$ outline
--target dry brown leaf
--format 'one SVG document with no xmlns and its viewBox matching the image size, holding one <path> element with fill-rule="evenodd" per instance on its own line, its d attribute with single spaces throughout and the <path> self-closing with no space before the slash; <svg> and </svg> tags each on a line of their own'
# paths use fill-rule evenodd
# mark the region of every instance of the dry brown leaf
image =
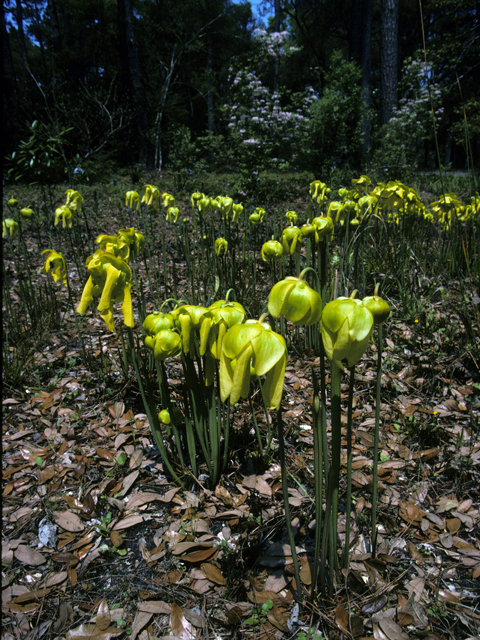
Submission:
<svg viewBox="0 0 480 640">
<path fill-rule="evenodd" d="M 60 605 L 58 618 L 55 622 L 53 627 L 53 631 L 57 634 L 61 634 L 64 629 L 69 626 L 70 620 L 73 615 L 73 609 L 71 603 L 61 603 Z"/>
<path fill-rule="evenodd" d="M 144 516 L 138 515 L 133 515 L 125 518 L 121 520 L 114 525 L 113 530 L 121 530 L 129 528 L 134 526 L 144 521 Z"/>
<path fill-rule="evenodd" d="M 383 617 L 379 622 L 380 628 L 385 634 L 388 640 L 409 640 L 409 635 L 403 631 L 402 627 L 398 624 L 392 619 L 387 617 Z"/>
<path fill-rule="evenodd" d="M 131 640 L 135 640 L 135 639 L 146 625 L 149 623 L 153 615 L 151 612 L 140 611 L 136 613 L 134 621 L 132 627 Z"/>
<path fill-rule="evenodd" d="M 72 532 L 79 532 L 84 530 L 85 526 L 79 516 L 69 511 L 63 512 L 53 512 L 53 518 L 59 526 L 67 531 Z"/>
<path fill-rule="evenodd" d="M 173 602 L 171 605 L 170 624 L 172 631 L 174 635 L 181 636 L 185 631 L 183 624 L 183 611 L 181 607 L 177 603 Z"/>
<path fill-rule="evenodd" d="M 123 536 L 117 531 L 115 530 L 110 532 L 110 539 L 112 543 L 115 548 L 119 548 L 123 543 Z"/>
<path fill-rule="evenodd" d="M 420 523 L 426 514 L 423 510 L 413 503 L 403 501 L 400 505 L 400 509 L 399 513 L 403 520 L 405 520 L 409 524 Z"/>
<path fill-rule="evenodd" d="M 218 553 L 218 547 L 211 548 L 206 548 L 181 556 L 181 561 L 191 563 L 193 564 L 198 562 L 202 562 L 208 559 L 213 559 Z"/>
<path fill-rule="evenodd" d="M 213 543 L 207 544 L 201 544 L 197 542 L 191 541 L 184 542 L 180 542 L 171 548 L 171 552 L 175 555 L 180 555 L 187 552 L 191 551 L 194 549 L 202 549 L 209 548 L 209 549 L 213 547 Z"/>
<path fill-rule="evenodd" d="M 68 575 L 67 571 L 63 571 L 51 574 L 45 582 L 44 586 L 46 587 L 50 587 L 55 586 L 59 584 L 61 584 L 67 580 Z"/>
<path fill-rule="evenodd" d="M 301 563 L 300 570 L 300 579 L 303 584 L 309 586 L 312 582 L 312 578 L 310 568 L 308 561 L 305 561 Z"/>
<path fill-rule="evenodd" d="M 51 466 L 46 467 L 39 470 L 37 474 L 37 478 L 38 484 L 41 484 L 50 480 L 54 477 L 55 473 L 55 468 L 52 464 Z"/>
<path fill-rule="evenodd" d="M 123 629 L 114 626 L 101 630 L 94 624 L 82 624 L 78 627 L 70 630 L 65 636 L 66 640 L 72 640 L 76 639 L 83 640 L 89 639 L 90 640 L 110 640 L 110 638 L 116 637 L 124 633 Z"/>
<path fill-rule="evenodd" d="M 290 631 L 287 623 L 288 619 L 288 615 L 283 613 L 276 604 L 268 611 L 267 616 L 268 621 L 276 628 L 288 635 Z"/>
<path fill-rule="evenodd" d="M 221 585 L 225 585 L 226 581 L 220 570 L 214 565 L 210 563 L 205 563 L 201 565 L 201 569 L 207 579 L 217 584 Z"/>
<path fill-rule="evenodd" d="M 102 632 L 109 627 L 111 620 L 110 612 L 108 606 L 107 602 L 104 597 L 98 605 L 97 614 L 95 620 L 96 625 Z"/>
<path fill-rule="evenodd" d="M 234 501 L 231 495 L 226 488 L 220 485 L 216 485 L 218 486 L 215 489 L 215 496 L 219 499 L 227 506 L 233 506 L 234 502 Z"/>
<path fill-rule="evenodd" d="M 125 507 L 128 511 L 139 507 L 151 502 L 158 500 L 163 502 L 163 497 L 159 494 L 152 492 L 139 492 L 130 498 L 127 503 Z"/>
<path fill-rule="evenodd" d="M 14 556 L 17 560 L 23 564 L 38 566 L 44 564 L 47 560 L 44 555 L 28 546 L 24 545 L 19 545 L 14 552 Z"/>
<path fill-rule="evenodd" d="M 143 602 L 137 604 L 138 611 L 147 613 L 158 614 L 171 614 L 171 605 L 165 602 L 161 601 L 155 601 L 151 601 Z"/>
<path fill-rule="evenodd" d="M 337 605 L 335 609 L 335 621 L 340 630 L 345 634 L 350 635 L 349 626 L 349 617 L 347 612 L 345 608 L 341 605 Z"/>
<path fill-rule="evenodd" d="M 133 453 L 130 459 L 129 464 L 129 468 L 132 469 L 136 469 L 140 467 L 143 461 L 144 455 L 142 450 L 140 449 L 136 449 Z"/>
</svg>

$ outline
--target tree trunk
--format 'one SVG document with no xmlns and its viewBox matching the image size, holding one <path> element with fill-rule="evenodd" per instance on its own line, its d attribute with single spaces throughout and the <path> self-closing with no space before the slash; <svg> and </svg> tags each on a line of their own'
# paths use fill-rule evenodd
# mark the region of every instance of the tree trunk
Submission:
<svg viewBox="0 0 480 640">
<path fill-rule="evenodd" d="M 28 67 L 27 57 L 26 42 L 23 23 L 23 13 L 22 4 L 21 0 L 16 0 L 16 20 L 19 39 L 20 50 L 23 64 L 26 71 Z"/>
<path fill-rule="evenodd" d="M 213 94 L 214 79 L 215 75 L 213 70 L 212 47 L 211 39 L 209 39 L 207 47 L 207 84 L 208 82 L 207 91 L 207 107 L 208 129 L 209 132 L 214 133 L 215 131 L 214 97 Z"/>
<path fill-rule="evenodd" d="M 362 17 L 363 33 L 361 57 L 362 79 L 362 96 L 363 106 L 362 131 L 363 137 L 361 153 L 362 155 L 362 167 L 368 167 L 370 162 L 371 146 L 371 123 L 370 119 L 371 97 L 371 38 L 373 15 L 373 0 L 364 0 L 363 5 L 363 13 Z"/>
<path fill-rule="evenodd" d="M 3 149 L 13 150 L 17 144 L 18 120 L 20 113 L 20 103 L 17 86 L 17 81 L 10 46 L 8 33 L 6 28 L 4 11 L 2 9 L 3 35 L 3 62 L 4 84 L 4 94 L 7 116 L 3 124 Z"/>
<path fill-rule="evenodd" d="M 54 53 L 59 53 L 61 50 L 61 37 L 58 16 L 56 2 L 55 0 L 47 0 L 47 5 L 50 23 L 52 40 Z"/>
<path fill-rule="evenodd" d="M 398 16 L 399 0 L 382 0 L 381 27 L 381 59 L 380 82 L 381 114 L 381 120 L 382 124 L 386 124 L 390 120 L 397 105 L 398 45 Z"/>
<path fill-rule="evenodd" d="M 274 62 L 274 87 L 273 85 L 274 92 L 279 93 L 280 87 L 280 62 L 279 55 L 276 55 Z M 274 0 L 274 28 L 275 32 L 280 32 L 280 0 Z"/>
<path fill-rule="evenodd" d="M 144 88 L 135 29 L 133 9 L 131 0 L 117 0 L 120 42 L 120 52 L 125 78 L 133 99 L 135 125 L 138 138 L 138 162 L 145 166 L 150 166 L 150 146 L 148 138 L 149 126 L 149 120 L 146 105 L 146 97 Z"/>
</svg>

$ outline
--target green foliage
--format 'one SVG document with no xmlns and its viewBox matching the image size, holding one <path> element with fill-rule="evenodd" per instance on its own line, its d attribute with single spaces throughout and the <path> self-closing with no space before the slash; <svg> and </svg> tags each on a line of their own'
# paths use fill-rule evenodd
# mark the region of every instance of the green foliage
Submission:
<svg viewBox="0 0 480 640">
<path fill-rule="evenodd" d="M 399 105 L 390 121 L 376 133 L 378 137 L 374 157 L 374 165 L 390 171 L 395 171 L 395 175 L 400 176 L 404 180 L 410 180 L 414 169 L 419 163 L 423 165 L 428 164 L 432 159 L 425 155 L 425 143 L 429 141 L 427 148 L 434 148 L 434 126 L 438 129 L 442 121 L 444 110 L 442 103 L 442 91 L 440 85 L 432 80 L 433 69 L 430 65 L 426 65 L 419 55 L 413 59 L 409 58 L 405 61 L 399 86 L 401 94 Z M 433 108 L 434 119 L 431 117 Z"/>
<path fill-rule="evenodd" d="M 28 126 L 29 138 L 20 142 L 17 150 L 12 153 L 11 157 L 6 158 L 6 173 L 8 180 L 18 182 L 27 182 L 33 184 L 43 184 L 64 181 L 68 176 L 68 168 L 66 162 L 65 148 L 67 143 L 66 138 L 71 129 L 62 128 L 59 132 L 52 131 L 53 127 L 37 120 Z"/>
<path fill-rule="evenodd" d="M 345 60 L 341 52 L 337 51 L 332 55 L 325 81 L 325 86 L 319 100 L 311 104 L 310 109 L 311 117 L 304 142 L 302 165 L 316 172 L 326 172 L 346 162 L 352 167 L 358 164 L 362 140 L 361 133 L 362 102 L 361 93 L 361 71 L 356 63 Z"/>
</svg>

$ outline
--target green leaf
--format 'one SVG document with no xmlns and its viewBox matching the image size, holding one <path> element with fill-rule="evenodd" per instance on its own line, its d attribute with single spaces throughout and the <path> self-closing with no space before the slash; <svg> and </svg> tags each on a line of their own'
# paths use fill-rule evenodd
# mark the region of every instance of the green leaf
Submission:
<svg viewBox="0 0 480 640">
<path fill-rule="evenodd" d="M 119 466 L 123 466 L 125 463 L 127 459 L 127 456 L 125 452 L 121 452 L 118 457 L 117 456 L 116 462 Z"/>
<path fill-rule="evenodd" d="M 43 464 L 43 459 L 40 457 L 36 457 L 35 462 L 40 468 Z"/>
</svg>

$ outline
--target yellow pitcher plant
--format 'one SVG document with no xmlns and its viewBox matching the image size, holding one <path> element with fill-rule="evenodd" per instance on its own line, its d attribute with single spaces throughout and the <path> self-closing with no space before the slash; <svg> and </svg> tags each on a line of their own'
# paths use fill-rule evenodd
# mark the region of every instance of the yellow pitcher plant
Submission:
<svg viewBox="0 0 480 640">
<path fill-rule="evenodd" d="M 55 210 L 55 226 L 57 226 L 62 219 L 62 228 L 66 227 L 71 228 L 73 223 L 73 219 L 72 210 L 66 205 L 62 205 Z"/>
<path fill-rule="evenodd" d="M 87 260 L 87 266 L 90 276 L 84 288 L 80 303 L 77 308 L 78 314 L 84 314 L 94 297 L 101 297 L 97 308 L 110 331 L 115 331 L 113 319 L 113 302 L 123 302 L 121 309 L 126 327 L 134 328 L 133 312 L 131 295 L 132 273 L 127 263 L 111 254 L 105 252 L 101 253 L 97 252 Z"/>
<path fill-rule="evenodd" d="M 7 235 L 14 239 L 18 233 L 18 228 L 19 230 L 18 224 L 15 220 L 10 218 L 5 218 L 2 223 L 2 238 L 6 237 Z"/>
<path fill-rule="evenodd" d="M 321 320 L 321 333 L 326 354 L 331 361 L 339 363 L 347 358 L 349 369 L 359 361 L 366 349 L 372 334 L 374 323 L 374 318 L 368 307 L 363 305 L 361 301 L 354 298 L 339 297 L 325 305 Z"/>
<path fill-rule="evenodd" d="M 141 200 L 141 203 L 145 203 L 148 206 L 152 206 L 158 212 L 160 197 L 160 193 L 157 187 L 148 184 L 144 186 L 145 192 Z"/>
<path fill-rule="evenodd" d="M 66 206 L 71 210 L 78 214 L 80 213 L 82 208 L 83 196 L 79 192 L 75 190 L 70 188 L 64 193 L 67 195 Z"/>
<path fill-rule="evenodd" d="M 140 196 L 137 191 L 131 190 L 127 192 L 126 193 L 126 198 L 125 203 L 127 207 L 134 210 L 138 210 L 138 209 L 140 202 Z"/>
<path fill-rule="evenodd" d="M 261 252 L 261 256 L 264 261 L 269 262 L 278 260 L 282 256 L 284 251 L 281 243 L 277 241 L 272 238 L 272 240 L 265 242 L 262 247 Z"/>
<path fill-rule="evenodd" d="M 67 286 L 67 272 L 65 260 L 62 254 L 50 249 L 46 249 L 41 252 L 42 255 L 47 253 L 44 265 L 42 268 L 42 273 L 50 273 L 53 278 L 54 282 L 60 281 L 63 285 Z"/>
<path fill-rule="evenodd" d="M 299 326 L 308 326 L 318 323 L 322 314 L 322 300 L 320 294 L 310 287 L 303 279 L 302 274 L 298 278 L 289 276 L 283 280 L 274 285 L 270 293 L 268 303 L 268 311 L 275 318 L 282 314 L 290 321 Z"/>
<path fill-rule="evenodd" d="M 283 337 L 272 330 L 268 323 L 252 320 L 248 320 L 243 324 L 234 325 L 226 334 L 222 343 L 220 362 L 220 384 L 221 398 L 223 402 L 230 398 L 230 404 L 235 405 L 241 397 L 248 397 L 252 372 L 257 377 L 267 375 L 261 389 L 266 406 L 279 409 L 283 388 L 285 371 L 288 355 L 285 341 Z"/>
<path fill-rule="evenodd" d="M 227 252 L 228 248 L 228 241 L 224 238 L 217 238 L 215 241 L 215 252 L 217 256 L 225 256 Z"/>
</svg>

